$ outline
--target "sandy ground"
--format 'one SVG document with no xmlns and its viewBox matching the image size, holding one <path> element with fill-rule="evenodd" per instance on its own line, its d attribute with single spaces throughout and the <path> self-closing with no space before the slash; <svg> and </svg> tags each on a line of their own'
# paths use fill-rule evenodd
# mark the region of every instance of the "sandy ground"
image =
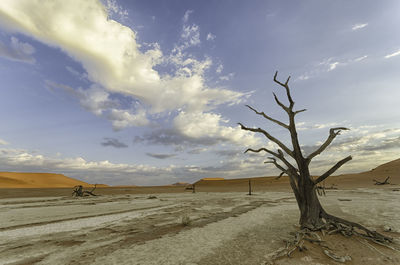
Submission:
<svg viewBox="0 0 400 265">
<path fill-rule="evenodd" d="M 73 198 L 69 195 L 48 197 L 4 198 L 0 199 L 0 264 L 171 264 L 210 264 L 265 264 L 268 258 L 268 254 L 283 246 L 283 239 L 290 237 L 290 232 L 297 231 L 298 209 L 293 195 L 287 191 L 255 191 L 255 195 L 249 196 L 244 192 L 198 192 L 194 194 L 174 188 L 181 193 L 163 193 L 153 194 L 157 198 L 149 199 L 150 194 L 137 194 L 110 193 L 95 197 Z M 320 198 L 328 212 L 358 222 L 382 232 L 385 225 L 394 231 L 386 234 L 400 240 L 400 192 L 389 185 L 379 187 L 340 190 L 329 190 L 326 197 Z M 352 260 L 345 264 L 400 264 L 400 252 L 374 244 L 370 244 L 359 238 L 346 238 L 336 235 L 326 238 L 331 248 L 338 254 L 351 256 Z M 292 258 L 279 259 L 275 264 L 338 264 L 323 255 L 321 249 L 310 245 L 308 251 L 294 254 Z M 185 227 L 182 220 L 187 217 L 191 220 Z"/>
</svg>

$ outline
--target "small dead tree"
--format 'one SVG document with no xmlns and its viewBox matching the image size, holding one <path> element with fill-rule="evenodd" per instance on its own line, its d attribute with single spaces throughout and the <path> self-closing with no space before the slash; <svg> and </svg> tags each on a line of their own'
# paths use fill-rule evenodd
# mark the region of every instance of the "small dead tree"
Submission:
<svg viewBox="0 0 400 265">
<path fill-rule="evenodd" d="M 372 180 L 375 182 L 374 185 L 381 185 L 390 184 L 390 182 L 388 181 L 390 177 L 389 175 L 383 182 L 379 181 L 378 181 L 374 179 Z"/>
<path fill-rule="evenodd" d="M 252 195 L 252 188 L 251 179 L 249 179 L 248 182 L 248 195 Z"/>
<path fill-rule="evenodd" d="M 309 231 L 328 230 L 338 232 L 348 235 L 356 234 L 374 241 L 383 243 L 392 241 L 392 239 L 375 231 L 372 231 L 357 223 L 351 222 L 327 213 L 322 206 L 319 200 L 316 192 L 318 185 L 326 179 L 344 164 L 353 158 L 348 156 L 339 161 L 323 174 L 315 178 L 311 177 L 309 166 L 312 159 L 323 152 L 341 132 L 348 129 L 344 127 L 330 128 L 328 138 L 314 151 L 307 156 L 303 155 L 298 138 L 295 121 L 295 116 L 300 113 L 306 111 L 306 109 L 294 110 L 294 102 L 291 95 L 289 85 L 290 75 L 287 79 L 285 83 L 278 81 L 276 72 L 273 79 L 275 83 L 284 88 L 286 93 L 287 99 L 289 104 L 287 106 L 279 100 L 275 93 L 273 93 L 275 101 L 286 113 L 288 117 L 288 123 L 283 122 L 273 118 L 264 113 L 259 111 L 248 105 L 245 106 L 257 114 L 285 129 L 289 132 L 292 146 L 291 148 L 265 130 L 260 128 L 251 128 L 239 123 L 241 129 L 264 135 L 266 138 L 278 145 L 279 148 L 275 151 L 265 148 L 253 149 L 249 148 L 244 152 L 264 152 L 272 155 L 266 163 L 273 163 L 281 172 L 280 177 L 284 174 L 289 175 L 289 182 L 296 199 L 300 212 L 300 218 L 299 223 L 302 229 Z M 286 156 L 290 156 L 296 163 L 290 163 Z"/>
<path fill-rule="evenodd" d="M 74 189 L 72 193 L 72 196 L 79 197 L 90 196 L 97 196 L 97 195 L 93 193 L 96 188 L 97 184 L 95 184 L 91 191 L 84 191 L 82 185 L 78 185 L 74 187 Z"/>
</svg>

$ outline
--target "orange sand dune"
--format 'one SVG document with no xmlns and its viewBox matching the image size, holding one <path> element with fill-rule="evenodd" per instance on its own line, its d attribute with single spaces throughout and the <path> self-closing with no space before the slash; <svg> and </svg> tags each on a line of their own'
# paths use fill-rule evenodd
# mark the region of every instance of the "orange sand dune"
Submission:
<svg viewBox="0 0 400 265">
<path fill-rule="evenodd" d="M 328 177 L 325 184 L 327 188 L 333 185 L 338 188 L 349 188 L 351 189 L 360 187 L 375 188 L 373 178 L 379 181 L 383 181 L 386 177 L 390 176 L 389 183 L 396 185 L 400 185 L 400 159 L 398 159 L 393 161 L 383 164 L 370 171 L 352 174 L 346 174 Z M 250 178 L 214 180 L 213 178 L 204 178 L 196 182 L 196 191 L 244 191 L 248 190 L 248 183 L 250 179 L 253 191 L 270 190 L 285 190 L 290 189 L 289 181 L 287 176 L 284 176 L 276 180 L 276 177 L 258 177 Z"/>
<path fill-rule="evenodd" d="M 31 173 L 9 172 L 0 172 L 0 188 L 52 188 L 73 187 L 77 185 L 87 186 L 91 186 L 90 184 L 71 178 L 65 176 L 61 174 L 45 173 Z"/>
<path fill-rule="evenodd" d="M 373 179 L 380 181 L 384 181 L 386 177 L 390 176 L 389 183 L 396 185 L 400 185 L 400 159 L 396 159 L 396 160 L 383 164 L 369 171 L 353 174 L 346 174 L 335 176 L 329 177 L 326 182 L 327 185 L 331 185 L 333 184 L 338 185 L 344 187 L 354 188 L 359 187 L 372 187 L 374 183 Z"/>
</svg>

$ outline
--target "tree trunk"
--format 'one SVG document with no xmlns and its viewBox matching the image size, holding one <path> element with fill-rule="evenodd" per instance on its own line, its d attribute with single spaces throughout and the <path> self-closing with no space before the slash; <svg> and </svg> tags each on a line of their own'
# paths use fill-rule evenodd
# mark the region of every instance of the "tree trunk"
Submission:
<svg viewBox="0 0 400 265">
<path fill-rule="evenodd" d="M 251 179 L 248 180 L 249 191 L 248 195 L 252 195 L 252 190 L 251 183 Z"/>
<path fill-rule="evenodd" d="M 316 191 L 316 187 L 315 185 L 309 176 L 303 176 L 299 177 L 303 180 L 299 182 L 299 195 L 296 199 L 300 210 L 300 218 L 299 223 L 302 228 L 307 228 L 313 230 L 317 230 L 321 228 L 324 224 L 322 220 L 322 214 L 324 211 L 319 201 Z"/>
</svg>

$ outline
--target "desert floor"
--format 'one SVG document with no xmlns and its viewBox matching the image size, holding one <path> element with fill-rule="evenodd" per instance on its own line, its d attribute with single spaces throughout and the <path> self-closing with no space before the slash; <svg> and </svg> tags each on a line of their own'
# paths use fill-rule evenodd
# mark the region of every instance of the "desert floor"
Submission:
<svg viewBox="0 0 400 265">
<path fill-rule="evenodd" d="M 65 196 L 40 196 L 40 189 L 35 191 L 25 189 L 25 196 L 10 196 L 21 191 L 9 189 L 10 194 L 5 194 L 0 200 L 0 264 L 175 264 L 244 264 L 265 264 L 269 254 L 284 245 L 283 239 L 291 237 L 290 232 L 298 230 L 298 209 L 292 193 L 288 191 L 256 191 L 251 197 L 244 192 L 188 192 L 173 193 L 183 188 L 171 187 L 172 193 L 149 193 L 133 194 L 100 189 L 98 197 L 71 198 L 69 190 L 65 190 Z M 321 197 L 322 203 L 328 212 L 347 219 L 361 223 L 380 232 L 386 227 L 390 227 L 393 231 L 385 233 L 396 240 L 394 247 L 399 248 L 400 230 L 400 191 L 392 185 L 378 186 L 371 188 L 364 188 L 329 190 L 326 197 Z M 400 251 L 392 250 L 366 241 L 360 238 L 345 238 L 337 234 L 325 238 L 336 254 L 352 256 L 352 260 L 345 264 L 400 264 Z M 275 264 L 338 264 L 325 256 L 320 248 L 310 245 L 308 251 L 294 253 L 292 258 L 279 259 Z M 51 192 L 42 189 L 42 194 L 57 194 L 57 188 Z M 185 226 L 182 220 L 186 217 L 190 218 L 189 224 Z M 33 191 L 32 197 L 26 194 Z"/>
</svg>

